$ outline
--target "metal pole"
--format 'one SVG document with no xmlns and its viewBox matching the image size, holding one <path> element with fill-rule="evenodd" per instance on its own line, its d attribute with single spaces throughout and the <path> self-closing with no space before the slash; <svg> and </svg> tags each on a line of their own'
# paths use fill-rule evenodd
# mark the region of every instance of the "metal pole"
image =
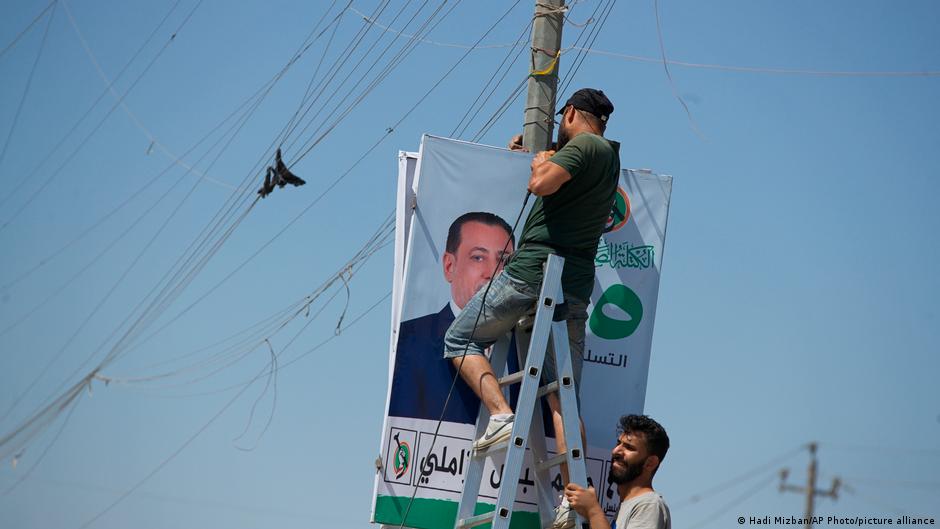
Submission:
<svg viewBox="0 0 940 529">
<path fill-rule="evenodd" d="M 805 529 L 812 529 L 813 526 L 812 521 L 814 514 L 814 503 L 816 492 L 816 478 L 817 468 L 816 451 L 817 447 L 816 443 L 810 443 L 808 448 L 810 453 L 810 463 L 808 469 L 808 483 L 806 489 L 806 497 Z"/>
<path fill-rule="evenodd" d="M 523 146 L 532 152 L 546 150 L 551 143 L 553 131 L 556 93 L 557 89 L 561 40 L 564 16 L 564 0 L 536 0 L 532 36 L 531 66 L 524 119 Z"/>
</svg>

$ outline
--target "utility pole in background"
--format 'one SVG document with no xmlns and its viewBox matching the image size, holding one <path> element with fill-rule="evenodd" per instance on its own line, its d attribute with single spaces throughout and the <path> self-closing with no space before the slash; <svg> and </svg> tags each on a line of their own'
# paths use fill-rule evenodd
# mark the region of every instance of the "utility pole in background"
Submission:
<svg viewBox="0 0 940 529">
<path fill-rule="evenodd" d="M 820 491 L 816 489 L 817 469 L 817 461 L 816 456 L 817 444 L 812 441 L 807 447 L 810 453 L 810 463 L 807 472 L 807 486 L 803 487 L 787 484 L 786 481 L 789 473 L 788 469 L 782 469 L 781 474 L 780 492 L 788 491 L 802 493 L 806 493 L 805 529 L 812 529 L 813 525 L 812 522 L 814 515 L 815 500 L 816 496 L 838 498 L 838 490 L 841 484 L 841 480 L 837 477 L 833 478 L 833 482 L 829 491 Z"/>
<path fill-rule="evenodd" d="M 561 40 L 564 17 L 564 0 L 536 0 L 533 23 L 530 73 L 524 118 L 523 146 L 531 152 L 536 152 L 547 149 L 552 140 L 560 54 Z"/>
</svg>

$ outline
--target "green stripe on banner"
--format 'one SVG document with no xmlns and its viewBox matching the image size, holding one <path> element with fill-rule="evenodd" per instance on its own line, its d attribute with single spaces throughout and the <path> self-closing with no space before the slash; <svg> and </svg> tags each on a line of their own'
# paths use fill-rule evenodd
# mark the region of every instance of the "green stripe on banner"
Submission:
<svg viewBox="0 0 940 529">
<path fill-rule="evenodd" d="M 416 498 L 409 512 L 406 527 L 420 529 L 453 529 L 459 503 L 452 501 L 424 498 Z M 401 525 L 403 513 L 408 505 L 411 497 L 378 496 L 376 500 L 375 513 L 375 522 L 391 525 Z M 512 514 L 510 529 L 539 529 L 539 517 L 537 512 L 517 511 Z M 495 508 L 493 504 L 477 502 L 474 515 L 491 511 Z M 491 524 L 487 523 L 478 527 L 489 528 Z"/>
</svg>

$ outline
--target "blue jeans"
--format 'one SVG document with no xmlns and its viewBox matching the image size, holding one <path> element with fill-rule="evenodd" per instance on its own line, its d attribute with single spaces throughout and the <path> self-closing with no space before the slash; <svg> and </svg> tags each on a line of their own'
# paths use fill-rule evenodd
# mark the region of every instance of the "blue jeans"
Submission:
<svg viewBox="0 0 940 529">
<path fill-rule="evenodd" d="M 466 349 L 466 355 L 483 355 L 486 349 L 519 324 L 517 347 L 526 355 L 531 337 L 532 318 L 535 313 L 535 304 L 539 296 L 539 289 L 511 276 L 503 270 L 493 281 L 483 304 L 483 295 L 487 288 L 481 288 L 471 299 L 452 323 L 444 337 L 444 358 L 460 358 Z M 566 296 L 567 312 L 566 319 L 569 344 L 572 355 L 573 371 L 577 387 L 581 376 L 587 314 L 587 304 L 580 300 Z M 550 341 L 543 372 L 543 382 L 548 383 L 557 380 L 553 348 Z"/>
</svg>

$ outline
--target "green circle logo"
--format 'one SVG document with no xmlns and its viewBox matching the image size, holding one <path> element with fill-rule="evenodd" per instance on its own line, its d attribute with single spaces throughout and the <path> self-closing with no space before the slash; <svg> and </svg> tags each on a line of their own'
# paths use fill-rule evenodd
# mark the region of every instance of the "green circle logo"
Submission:
<svg viewBox="0 0 940 529">
<path fill-rule="evenodd" d="M 410 447 L 408 443 L 403 441 L 398 441 L 398 435 L 396 434 L 395 439 L 398 444 L 394 457 L 393 466 L 396 478 L 401 478 L 408 469 L 410 461 Z"/>
<path fill-rule="evenodd" d="M 592 332 L 599 337 L 610 340 L 617 340 L 628 337 L 634 333 L 642 320 L 643 312 L 642 302 L 635 292 L 625 285 L 615 284 L 605 291 L 596 303 L 589 319 L 589 325 Z M 615 305 L 630 317 L 626 320 L 611 317 L 603 312 L 606 305 Z"/>
<path fill-rule="evenodd" d="M 605 225 L 603 234 L 618 230 L 626 224 L 630 217 L 631 213 L 631 205 L 628 196 L 622 187 L 618 186 L 611 212 Z"/>
</svg>

